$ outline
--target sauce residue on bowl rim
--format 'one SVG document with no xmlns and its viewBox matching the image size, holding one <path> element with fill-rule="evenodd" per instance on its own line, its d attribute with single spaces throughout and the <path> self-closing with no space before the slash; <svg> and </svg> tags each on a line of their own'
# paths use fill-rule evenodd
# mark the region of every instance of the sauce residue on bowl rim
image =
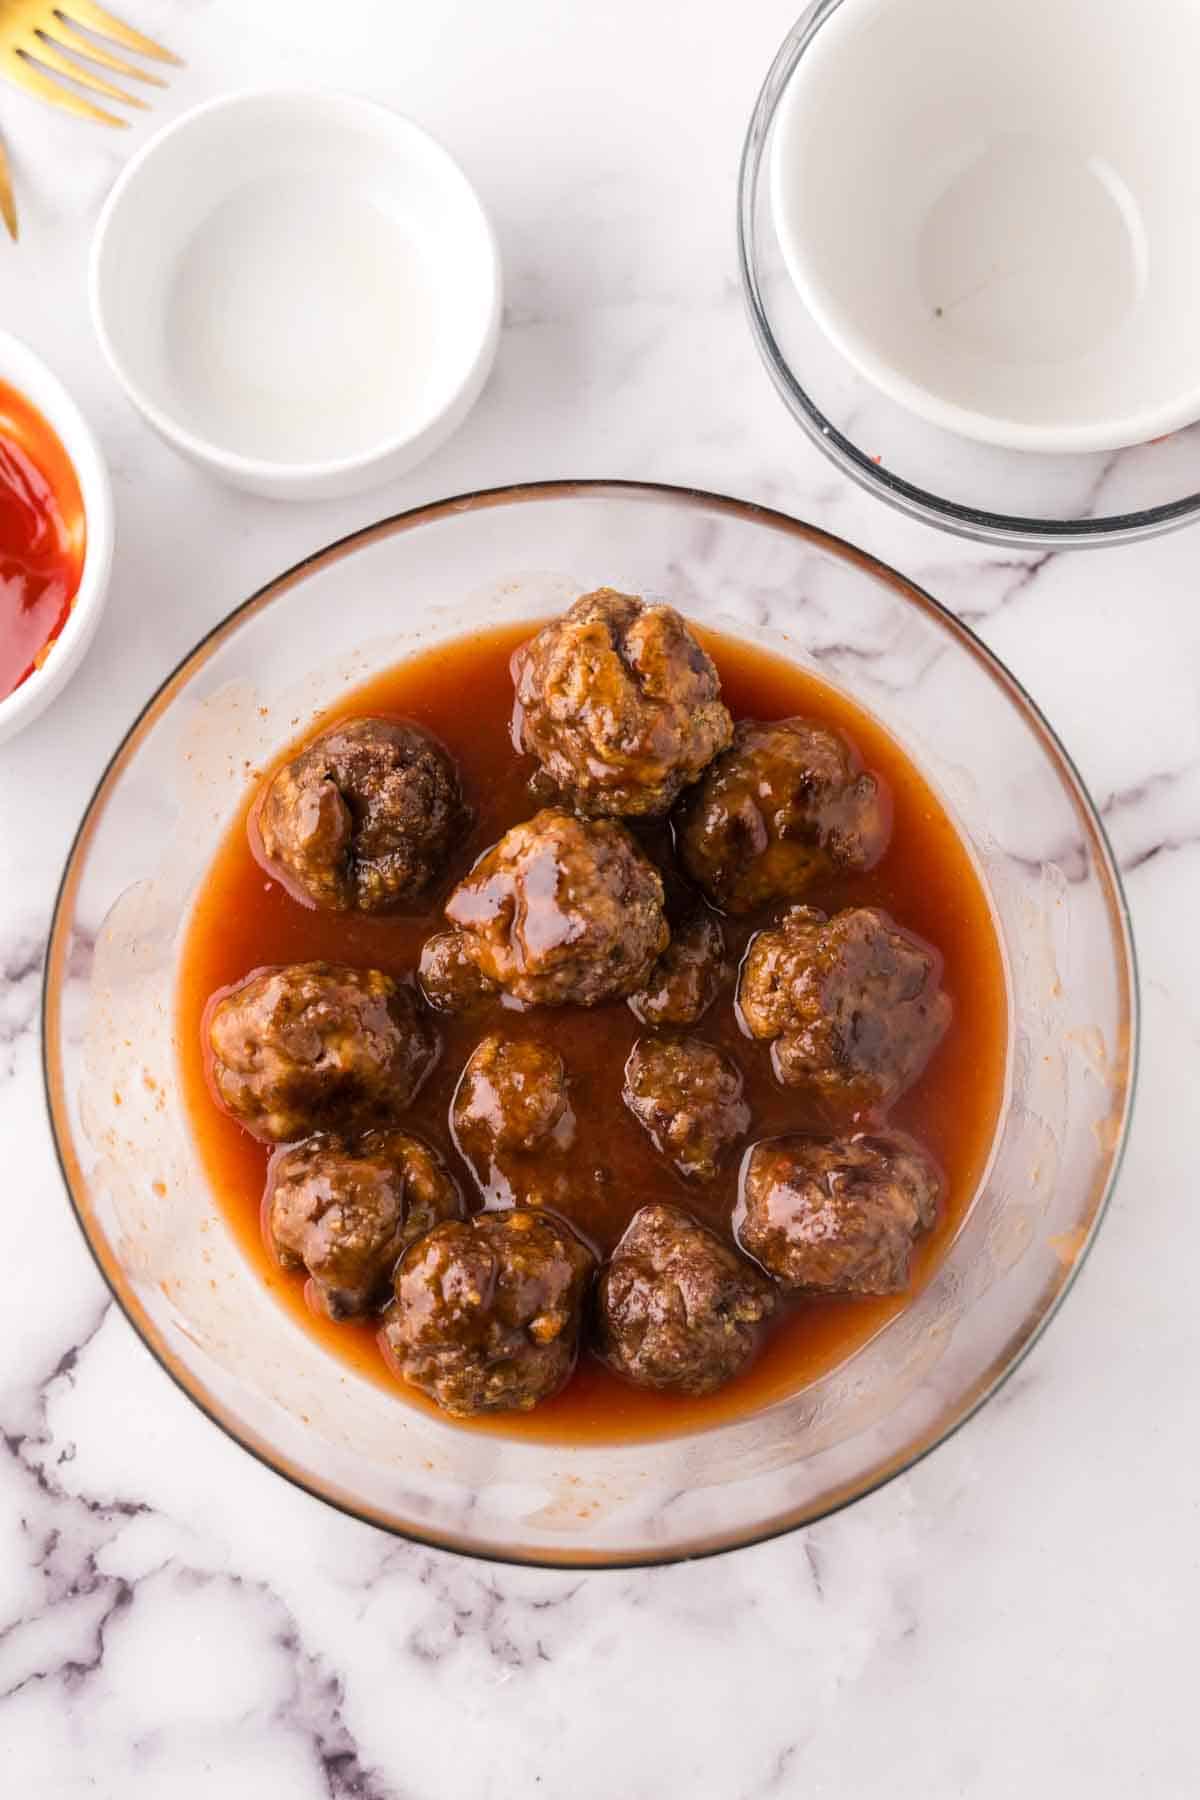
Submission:
<svg viewBox="0 0 1200 1800">
<path fill-rule="evenodd" d="M 78 477 L 64 446 L 46 419 L 18 389 L 0 381 L 0 703 L 42 666 L 71 614 L 82 576 L 86 544 L 85 512 Z"/>
</svg>

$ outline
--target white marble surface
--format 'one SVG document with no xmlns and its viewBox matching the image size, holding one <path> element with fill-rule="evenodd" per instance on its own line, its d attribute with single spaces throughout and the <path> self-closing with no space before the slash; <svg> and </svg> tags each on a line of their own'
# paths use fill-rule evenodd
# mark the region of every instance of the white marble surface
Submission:
<svg viewBox="0 0 1200 1800">
<path fill-rule="evenodd" d="M 842 484 L 793 428 L 754 358 L 736 287 L 732 203 L 741 131 L 763 69 L 790 20 L 791 0 L 566 6 L 555 0 L 397 7 L 389 0 L 125 0 L 123 7 L 188 59 L 146 122 L 119 136 L 58 119 L 4 89 L 0 118 L 17 169 L 25 234 L 17 252 L 0 243 L 0 319 L 51 359 L 95 421 L 112 465 L 120 521 L 114 592 L 100 640 L 66 696 L 0 756 L 0 1134 L 5 1162 L 0 1361 L 0 1749 L 3 1792 L 56 1797 L 502 1800 L 530 1794 L 752 1800 L 757 1796 L 1193 1795 L 1200 1785 L 1193 1693 L 1200 1578 L 1200 1314 L 1186 1260 L 1198 1241 L 1189 1128 L 1200 1033 L 1200 960 L 1189 940 L 1200 901 L 1199 536 L 1187 532 L 1130 550 L 1026 559 L 976 549 L 908 524 Z M 786 507 L 892 560 L 973 621 L 1049 712 L 1101 803 L 1127 878 L 1142 959 L 1146 1033 L 1140 1108 L 1112 1214 L 1065 1312 L 997 1402 L 917 1470 L 836 1519 L 775 1544 L 692 1568 L 584 1577 L 488 1568 L 397 1543 L 284 1486 L 227 1441 L 168 1383 L 107 1299 L 65 1204 L 42 1111 L 35 1014 L 42 955 L 57 872 L 98 770 L 148 692 L 200 634 L 253 587 L 324 542 L 401 506 L 480 485 L 559 474 L 642 477 L 710 486 Z M 271 79 L 328 82 L 371 92 L 413 113 L 458 153 L 492 209 L 503 249 L 509 300 L 497 371 L 479 409 L 453 444 L 402 483 L 350 502 L 291 509 L 224 493 L 172 458 L 125 407 L 92 343 L 83 294 L 88 232 L 107 187 L 151 124 L 210 94 Z"/>
</svg>

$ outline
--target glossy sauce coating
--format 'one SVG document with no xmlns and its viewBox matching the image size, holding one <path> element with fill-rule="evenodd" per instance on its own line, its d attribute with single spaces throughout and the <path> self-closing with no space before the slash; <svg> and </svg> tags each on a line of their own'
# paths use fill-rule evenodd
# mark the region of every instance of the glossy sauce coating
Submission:
<svg viewBox="0 0 1200 1800">
<path fill-rule="evenodd" d="M 79 584 L 84 560 L 85 530 L 82 498 L 75 471 L 56 433 L 21 393 L 0 382 L 0 700 L 8 696 L 40 666 L 68 618 Z"/>
<path fill-rule="evenodd" d="M 207 1086 L 201 1020 L 212 995 L 262 964 L 321 958 L 410 975 L 426 938 L 444 927 L 440 905 L 479 852 L 539 807 L 527 786 L 533 764 L 513 756 L 509 734 L 512 694 L 508 657 L 533 626 L 482 633 L 426 652 L 351 693 L 304 736 L 342 717 L 368 713 L 416 719 L 452 751 L 477 818 L 440 886 L 415 914 L 373 918 L 320 913 L 302 907 L 254 860 L 246 827 L 253 791 L 214 860 L 195 905 L 181 962 L 179 1028 L 185 1102 L 205 1168 L 238 1241 L 280 1301 L 330 1352 L 396 1392 L 398 1404 L 430 1406 L 389 1374 L 372 1322 L 331 1323 L 307 1305 L 303 1277 L 280 1270 L 263 1243 L 260 1215 L 268 1152 L 217 1109 Z M 940 949 L 955 1017 L 926 1071 L 888 1116 L 930 1148 L 947 1177 L 947 1199 L 935 1228 L 916 1246 L 913 1293 L 927 1282 L 959 1227 L 988 1156 L 1002 1099 L 1008 1024 L 1003 964 L 987 899 L 954 825 L 915 768 L 881 727 L 838 692 L 781 659 L 742 642 L 701 631 L 734 717 L 779 718 L 800 714 L 846 733 L 891 790 L 895 821 L 890 848 L 874 870 L 821 884 L 804 897 L 817 907 L 878 906 Z M 660 1156 L 621 1102 L 623 1067 L 643 1027 L 625 1003 L 517 1012 L 494 1000 L 466 1018 L 440 1016 L 443 1055 L 402 1124 L 439 1148 L 469 1195 L 477 1190 L 447 1128 L 450 1105 L 466 1059 L 489 1030 L 534 1037 L 547 1029 L 568 1070 L 575 1132 L 570 1161 L 581 1177 L 575 1222 L 600 1252 L 611 1250 L 634 1211 L 653 1200 L 677 1204 L 727 1237 L 738 1185 L 736 1153 L 713 1183 L 688 1184 Z M 748 1413 L 820 1377 L 858 1350 L 908 1303 L 905 1297 L 782 1301 L 754 1365 L 716 1393 L 694 1399 L 631 1388 L 586 1354 L 564 1392 L 525 1415 L 474 1420 L 468 1428 L 553 1440 L 630 1440 L 693 1430 Z M 751 932 L 774 916 L 771 910 L 725 921 L 729 971 L 716 1002 L 692 1031 L 730 1054 L 743 1073 L 752 1139 L 822 1126 L 772 1075 L 768 1048 L 741 1035 L 732 1008 L 732 978 Z M 668 827 L 639 825 L 636 834 L 655 860 L 669 856 Z M 676 919 L 689 900 L 681 881 L 667 872 L 668 907 Z"/>
</svg>

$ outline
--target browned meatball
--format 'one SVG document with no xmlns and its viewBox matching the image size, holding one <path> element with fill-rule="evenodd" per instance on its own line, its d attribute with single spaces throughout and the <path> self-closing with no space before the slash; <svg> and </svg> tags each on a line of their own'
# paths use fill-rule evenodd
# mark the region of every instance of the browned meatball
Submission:
<svg viewBox="0 0 1200 1800">
<path fill-rule="evenodd" d="M 369 717 L 352 720 L 322 734 L 277 772 L 267 787 L 257 818 L 265 855 L 288 885 L 323 910 L 372 912 L 387 911 L 417 901 L 442 872 L 449 852 L 468 824 L 453 763 L 440 743 L 416 724 Z"/>
<path fill-rule="evenodd" d="M 229 992 L 213 1009 L 209 1026 L 213 1082 L 219 1102 L 258 1138 L 285 1142 L 325 1129 L 352 1131 L 379 1121 L 409 1104 L 436 1057 L 437 1038 L 412 991 L 380 973 L 316 961 L 258 970 Z"/>
<path fill-rule="evenodd" d="M 698 1396 L 715 1390 L 747 1365 L 757 1348 L 761 1326 L 775 1309 L 775 1294 L 763 1277 L 703 1226 L 672 1205 L 656 1204 L 643 1207 L 633 1218 L 601 1278 L 597 1298 L 597 1349 L 614 1370 L 640 1385 Z"/>
<path fill-rule="evenodd" d="M 527 1410 L 557 1392 L 570 1376 L 576 1360 L 584 1299 L 594 1266 L 594 1256 L 564 1223 L 542 1211 L 483 1212 L 469 1221 L 441 1224 L 407 1249 L 394 1274 L 396 1303 L 385 1328 L 386 1340 L 402 1376 L 452 1414 L 463 1416 L 494 1410 Z"/>
<path fill-rule="evenodd" d="M 486 1160 L 503 1151 L 532 1151 L 549 1138 L 569 1137 L 573 1121 L 568 1095 L 566 1072 L 562 1057 L 551 1045 L 532 1039 L 511 1040 L 492 1032 L 480 1042 L 466 1064 L 452 1103 L 452 1120 L 456 1141 L 466 1157 Z"/>
<path fill-rule="evenodd" d="M 874 775 L 862 771 L 856 751 L 839 735 L 799 718 L 770 723 L 743 721 L 737 725 L 731 747 L 711 765 L 696 788 L 682 799 L 675 821 L 678 853 L 688 874 L 718 906 L 731 913 L 743 913 L 774 900 L 799 898 L 816 879 L 831 873 L 870 869 L 882 856 L 890 836 L 891 814 L 889 796 Z"/>
<path fill-rule="evenodd" d="M 451 1124 L 456 1146 L 473 1171 L 486 1205 L 565 1206 L 572 1186 L 569 1153 L 574 1138 L 575 1116 L 570 1104 L 566 1070 L 560 1054 L 551 1045 L 532 1039 L 511 1040 L 493 1032 L 480 1042 L 466 1064 L 451 1107 Z"/>
<path fill-rule="evenodd" d="M 395 1263 L 405 1246 L 443 1220 L 458 1216 L 463 1209 L 458 1188 L 436 1155 L 419 1140 L 399 1130 L 373 1130 L 351 1140 L 321 1134 L 272 1157 L 267 1193 L 267 1229 L 282 1266 L 308 1270 L 314 1299 L 336 1321 L 366 1311 L 388 1285 Z"/>
<path fill-rule="evenodd" d="M 733 1061 L 713 1046 L 695 1038 L 641 1037 L 626 1062 L 623 1093 L 625 1104 L 644 1127 L 660 1153 L 670 1159 L 685 1177 L 706 1181 L 716 1178 L 723 1155 L 749 1128 L 750 1110 L 744 1099 L 742 1076 Z"/>
<path fill-rule="evenodd" d="M 831 1118 L 848 1118 L 890 1102 L 918 1077 L 949 1024 L 953 1005 L 941 987 L 939 954 L 875 908 L 852 908 L 828 918 L 815 909 L 794 907 L 776 927 L 756 934 L 743 961 L 737 1002 L 744 1026 L 753 1037 L 771 1040 L 772 1061 L 778 1078 L 784 1085 L 807 1088 Z"/>
<path fill-rule="evenodd" d="M 908 1290 L 913 1241 L 934 1223 L 941 1194 L 941 1177 L 919 1145 L 897 1134 L 827 1139 L 797 1135 L 757 1143 L 746 1160 L 735 1226 L 740 1243 L 786 1289 L 822 1294 L 894 1294 Z"/>
<path fill-rule="evenodd" d="M 595 815 L 654 815 L 666 812 L 677 796 L 730 740 L 733 722 L 721 699 L 717 671 L 675 609 L 603 588 L 581 597 L 564 616 L 549 623 L 513 656 L 516 695 L 513 737 L 519 748 L 537 757 L 548 778 L 583 812 Z"/>
<path fill-rule="evenodd" d="M 430 937 L 423 945 L 419 961 L 419 982 L 427 1003 L 436 1010 L 445 1013 L 465 1013 L 475 1010 L 498 992 L 496 985 L 487 979 L 466 951 L 463 933 L 456 931 L 445 931 Z"/>
<path fill-rule="evenodd" d="M 628 1003 L 638 1019 L 646 1025 L 686 1025 L 698 1022 L 715 998 L 725 971 L 725 946 L 721 927 L 712 913 L 701 909 L 692 914 L 673 934 L 669 945 L 652 969 L 644 987 L 630 995 Z"/>
<path fill-rule="evenodd" d="M 545 809 L 510 830 L 477 864 L 446 903 L 446 917 L 463 931 L 463 948 L 485 976 L 523 1004 L 594 1004 L 630 993 L 643 983 L 653 962 L 669 942 L 660 876 L 622 825 L 606 820 L 587 821 L 559 809 Z"/>
</svg>

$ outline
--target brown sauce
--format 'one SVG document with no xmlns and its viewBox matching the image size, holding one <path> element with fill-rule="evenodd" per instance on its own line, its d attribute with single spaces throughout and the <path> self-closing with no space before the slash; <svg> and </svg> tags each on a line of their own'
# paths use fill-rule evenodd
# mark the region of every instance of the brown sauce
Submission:
<svg viewBox="0 0 1200 1800">
<path fill-rule="evenodd" d="M 261 1236 L 261 1207 L 268 1151 L 218 1108 L 208 1088 L 201 1021 L 213 993 L 265 964 L 324 958 L 409 975 L 426 937 L 443 926 L 440 904 L 480 851 L 537 808 L 526 787 L 532 764 L 511 751 L 509 654 L 534 626 L 484 632 L 418 655 L 346 696 L 305 735 L 344 717 L 372 713 L 417 719 L 440 737 L 457 759 L 477 820 L 439 891 L 421 914 L 374 919 L 317 912 L 297 903 L 254 859 L 246 829 L 253 791 L 225 837 L 197 898 L 182 955 L 179 1018 L 184 1100 L 204 1167 L 230 1227 L 263 1281 L 297 1321 L 350 1367 L 394 1391 L 399 1401 L 434 1411 L 432 1404 L 390 1375 L 377 1342 L 377 1321 L 330 1322 L 308 1307 L 303 1277 L 280 1270 Z M 912 1293 L 928 1283 L 962 1222 L 988 1158 L 1003 1095 L 1008 1023 L 1002 959 L 987 898 L 960 836 L 934 793 L 891 737 L 843 695 L 771 653 L 711 632 L 698 632 L 718 667 L 733 717 L 779 718 L 799 714 L 842 730 L 892 790 L 895 823 L 889 851 L 871 873 L 838 879 L 805 899 L 831 910 L 854 903 L 880 906 L 941 950 L 954 1022 L 918 1083 L 891 1109 L 890 1121 L 919 1138 L 937 1156 L 948 1182 L 940 1221 L 917 1248 Z M 737 1157 L 713 1185 L 689 1186 L 655 1152 L 620 1100 L 623 1065 L 641 1028 L 623 1002 L 591 1009 L 488 1010 L 471 1018 L 440 1018 L 442 1059 L 406 1119 L 445 1155 L 470 1197 L 476 1188 L 449 1140 L 447 1113 L 463 1062 L 496 1018 L 513 1034 L 550 1031 L 572 1077 L 572 1102 L 579 1123 L 575 1154 L 581 1176 L 576 1224 L 601 1251 L 612 1248 L 634 1210 L 652 1200 L 674 1201 L 728 1235 L 737 1186 Z M 748 1414 L 816 1380 L 854 1354 L 909 1302 L 905 1297 L 794 1301 L 784 1306 L 753 1367 L 715 1394 L 693 1400 L 629 1387 L 585 1353 L 567 1389 L 532 1412 L 471 1422 L 470 1428 L 559 1441 L 631 1440 L 690 1431 Z M 732 1015 L 732 982 L 695 1031 L 730 1050 L 744 1072 L 754 1138 L 820 1126 L 796 1095 L 775 1084 L 766 1047 L 744 1039 Z M 732 967 L 765 915 L 725 923 Z M 656 860 L 669 853 L 666 832 L 638 832 Z"/>
</svg>

